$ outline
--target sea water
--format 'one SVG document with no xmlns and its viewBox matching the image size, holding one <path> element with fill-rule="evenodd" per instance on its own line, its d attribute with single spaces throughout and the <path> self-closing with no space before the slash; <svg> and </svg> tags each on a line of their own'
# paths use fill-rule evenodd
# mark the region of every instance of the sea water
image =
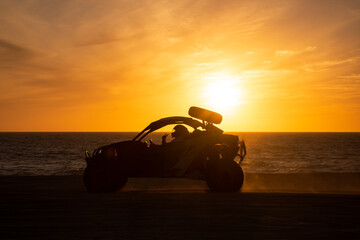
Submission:
<svg viewBox="0 0 360 240">
<path fill-rule="evenodd" d="M 331 173 L 350 172 L 360 173 L 360 133 L 237 133 L 232 133 L 238 135 L 240 139 L 244 139 L 247 147 L 247 156 L 241 165 L 246 173 L 308 173 L 327 172 Z M 137 133 L 118 132 L 114 133 L 87 133 L 0 133 L 0 175 L 81 175 L 86 165 L 84 158 L 84 151 L 89 149 L 90 153 L 99 146 L 126 140 L 131 140 Z M 150 136 L 155 142 L 159 142 L 163 133 L 154 133 Z"/>
</svg>

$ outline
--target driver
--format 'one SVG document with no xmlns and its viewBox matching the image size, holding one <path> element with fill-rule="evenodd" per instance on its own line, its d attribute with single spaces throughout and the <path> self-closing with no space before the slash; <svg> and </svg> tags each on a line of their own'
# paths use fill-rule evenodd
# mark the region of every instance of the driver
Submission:
<svg viewBox="0 0 360 240">
<path fill-rule="evenodd" d="M 181 125 L 176 125 L 173 129 L 171 135 L 174 139 L 170 142 L 176 142 L 181 141 L 185 138 L 190 134 L 188 130 L 185 126 Z M 168 135 L 169 134 L 166 134 L 162 136 L 162 144 L 166 144 L 166 139 Z"/>
</svg>

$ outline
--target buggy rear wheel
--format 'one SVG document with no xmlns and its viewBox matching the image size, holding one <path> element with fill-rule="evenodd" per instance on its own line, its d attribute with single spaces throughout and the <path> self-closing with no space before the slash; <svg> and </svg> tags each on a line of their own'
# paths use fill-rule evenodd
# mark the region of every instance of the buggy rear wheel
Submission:
<svg viewBox="0 0 360 240">
<path fill-rule="evenodd" d="M 119 170 L 119 164 L 114 161 L 102 161 L 104 162 L 92 163 L 88 164 L 85 169 L 83 177 L 84 183 L 86 187 L 89 192 L 113 192 L 119 190 L 124 187 L 127 181 L 127 176 L 123 174 Z"/>
<path fill-rule="evenodd" d="M 235 192 L 239 191 L 243 184 L 244 180 L 244 176 L 242 168 L 234 161 L 225 161 L 216 164 L 214 163 L 210 163 L 206 170 L 206 181 L 210 191 L 217 192 Z"/>
</svg>

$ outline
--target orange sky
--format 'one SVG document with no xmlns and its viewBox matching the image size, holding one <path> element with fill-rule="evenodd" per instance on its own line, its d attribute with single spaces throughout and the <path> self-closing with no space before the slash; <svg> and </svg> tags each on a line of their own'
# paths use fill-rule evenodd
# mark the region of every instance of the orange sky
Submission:
<svg viewBox="0 0 360 240">
<path fill-rule="evenodd" d="M 227 131 L 360 131 L 360 1 L 223 1 L 142 1 L 35 1 L 1 0 L 0 8 L 0 131 L 139 131 L 152 121 L 172 115 L 186 116 L 189 106 L 206 107 L 224 114 L 224 121 L 219 127 Z"/>
</svg>

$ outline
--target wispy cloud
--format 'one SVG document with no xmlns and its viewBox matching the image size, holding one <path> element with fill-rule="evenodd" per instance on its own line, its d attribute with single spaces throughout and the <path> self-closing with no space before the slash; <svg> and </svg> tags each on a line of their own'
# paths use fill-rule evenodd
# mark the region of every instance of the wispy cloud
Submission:
<svg viewBox="0 0 360 240">
<path fill-rule="evenodd" d="M 10 61 L 11 62 L 17 62 L 31 59 L 38 56 L 35 52 L 28 48 L 10 42 L 2 39 L 0 39 L 0 67 L 4 64 L 8 65 Z"/>
<path fill-rule="evenodd" d="M 296 53 L 295 51 L 285 50 L 277 50 L 275 53 L 276 56 L 280 56 L 291 55 L 297 54 Z"/>
<path fill-rule="evenodd" d="M 328 70 L 333 67 L 336 67 L 341 66 L 345 64 L 349 64 L 353 63 L 358 62 L 357 59 L 353 58 L 348 58 L 350 59 L 336 60 L 330 60 L 312 63 L 313 64 L 307 64 L 302 67 L 305 71 L 311 72 L 315 72 Z"/>
<path fill-rule="evenodd" d="M 292 50 L 276 50 L 275 55 L 278 56 L 290 56 L 299 54 L 312 52 L 316 50 L 318 48 L 314 46 L 309 46 L 304 49 L 296 51 Z"/>
</svg>

